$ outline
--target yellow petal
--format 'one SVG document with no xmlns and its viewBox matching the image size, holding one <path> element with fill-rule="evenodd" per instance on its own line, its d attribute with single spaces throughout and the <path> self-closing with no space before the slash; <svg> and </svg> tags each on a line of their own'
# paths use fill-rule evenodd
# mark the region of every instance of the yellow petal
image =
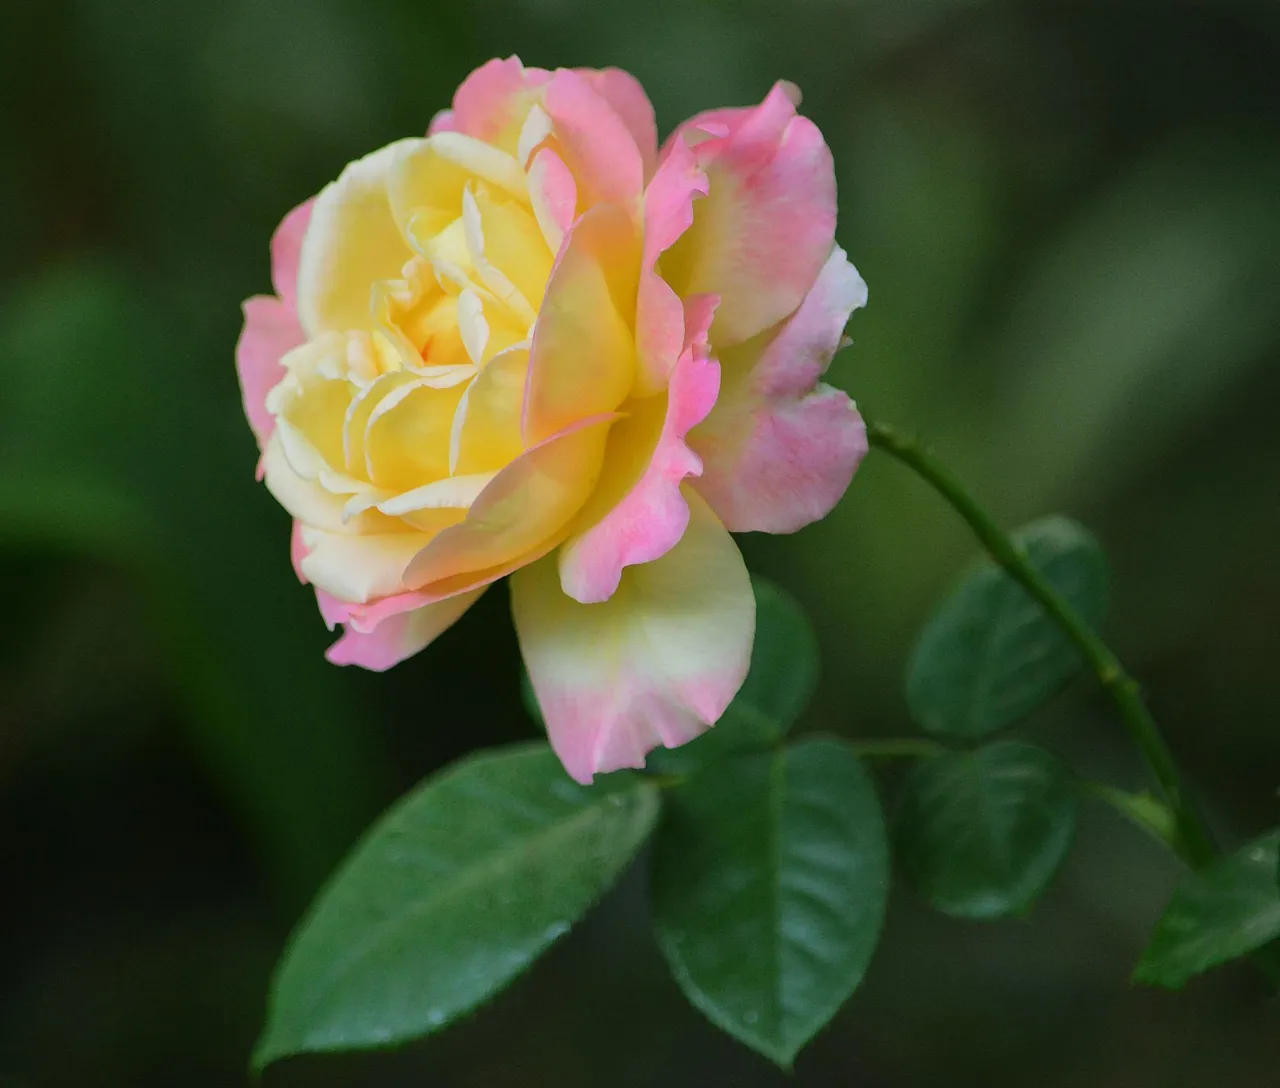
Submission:
<svg viewBox="0 0 1280 1088">
<path fill-rule="evenodd" d="M 370 481 L 382 488 L 396 492 L 407 491 L 448 475 L 449 461 L 449 438 L 453 416 L 466 385 L 456 384 L 449 388 L 434 388 L 422 380 L 394 389 L 371 413 L 365 435 L 366 463 Z"/>
<path fill-rule="evenodd" d="M 471 137 L 458 133 L 439 133 L 426 139 L 406 144 L 394 163 L 388 190 L 395 220 L 401 231 L 408 233 L 411 227 L 421 237 L 428 238 L 442 231 L 461 215 L 463 194 L 468 184 L 476 180 L 488 181 L 518 199 L 527 198 L 527 186 L 523 170 L 511 155 Z"/>
<path fill-rule="evenodd" d="M 617 409 L 631 388 L 636 369 L 633 325 L 639 265 L 638 239 L 627 212 L 614 205 L 598 205 L 585 213 L 573 228 L 550 279 L 534 333 L 524 426 L 526 444 L 533 446 L 579 420 Z"/>
<path fill-rule="evenodd" d="M 432 534 L 423 532 L 403 532 L 384 534 L 339 534 L 304 526 L 301 537 L 309 553 L 301 560 L 301 570 L 309 581 L 343 601 L 354 603 L 364 603 L 374 598 L 391 595 L 403 590 L 403 571 L 414 555 L 429 543 Z"/>
<path fill-rule="evenodd" d="M 514 347 L 490 359 L 465 396 L 454 422 L 455 450 L 451 451 L 452 470 L 459 473 L 485 472 L 504 468 L 524 452 L 521 430 L 521 413 L 527 377 L 529 354 L 527 347 Z"/>
<path fill-rule="evenodd" d="M 347 166 L 337 180 L 319 193 L 302 245 L 298 279 L 298 316 L 303 329 L 311 337 L 322 331 L 367 328 L 372 324 L 372 293 L 375 282 L 396 277 L 412 254 L 393 217 L 387 191 L 387 178 L 395 159 L 427 141 L 418 138 L 395 142 Z"/>
<path fill-rule="evenodd" d="M 437 582 L 480 573 L 543 552 L 563 532 L 596 485 L 611 417 L 587 421 L 527 452 L 497 475 L 472 506 L 464 523 L 442 532 L 411 564 L 405 576 L 412 588 L 432 587 Z M 450 589 L 467 588 L 464 579 Z"/>
</svg>

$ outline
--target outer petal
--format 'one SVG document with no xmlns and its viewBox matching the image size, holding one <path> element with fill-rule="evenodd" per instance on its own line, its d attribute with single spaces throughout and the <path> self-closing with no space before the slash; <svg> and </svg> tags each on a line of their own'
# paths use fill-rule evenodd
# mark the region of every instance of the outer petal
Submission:
<svg viewBox="0 0 1280 1088">
<path fill-rule="evenodd" d="M 525 68 L 518 57 L 512 56 L 505 59 L 493 59 L 473 71 L 463 82 L 454 96 L 453 109 L 433 120 L 431 131 L 458 131 L 499 147 L 511 154 L 515 153 L 520 131 L 525 117 L 536 98 L 536 90 L 551 78 L 551 74 L 543 69 Z"/>
<path fill-rule="evenodd" d="M 613 427 L 605 457 L 606 471 L 581 520 L 588 527 L 566 541 L 559 554 L 560 583 L 565 593 L 583 604 L 608 600 L 618 588 L 625 567 L 657 560 L 678 544 L 691 517 L 681 486 L 685 477 L 701 475 L 702 463 L 684 442 L 687 432 L 706 417 L 715 404 L 720 382 L 720 365 L 706 355 L 706 334 L 714 308 L 714 300 L 702 299 L 694 304 L 689 320 L 696 340 L 687 347 L 672 375 L 667 395 L 636 404 L 628 417 Z"/>
<path fill-rule="evenodd" d="M 629 130 L 642 157 L 645 180 L 653 176 L 657 159 L 657 130 L 654 109 L 643 88 L 635 77 L 618 68 L 599 69 L 579 69 L 578 72 L 613 109 Z"/>
<path fill-rule="evenodd" d="M 349 628 L 325 654 L 330 663 L 340 665 L 355 665 L 374 671 L 383 671 L 422 650 L 453 624 L 485 591 L 480 589 L 386 619 L 370 633 L 362 633 Z"/>
<path fill-rule="evenodd" d="M 601 205 L 587 210 L 574 227 L 552 271 L 534 331 L 524 411 L 524 439 L 532 447 L 581 419 L 615 410 L 630 390 L 635 374 L 635 349 L 630 317 L 635 311 L 639 243 L 629 218 L 615 205 Z"/>
<path fill-rule="evenodd" d="M 759 107 L 741 116 L 723 111 L 732 121 L 725 136 L 701 139 L 694 149 L 710 183 L 710 195 L 696 205 L 693 225 L 664 257 L 661 266 L 664 277 L 683 298 L 695 293 L 719 294 L 722 302 L 712 329 L 712 344 L 718 349 L 739 343 L 784 319 L 803 300 L 831 250 L 836 220 L 836 188 L 832 157 L 818 129 L 807 119 L 796 115 L 790 86 L 777 84 Z M 687 129 L 679 137 L 689 143 L 692 133 Z"/>
<path fill-rule="evenodd" d="M 312 197 L 299 205 L 286 215 L 274 233 L 271 242 L 272 280 L 277 296 L 291 308 L 296 308 L 297 288 L 302 242 L 311 219 L 316 197 Z"/>
<path fill-rule="evenodd" d="M 372 323 L 371 291 L 375 281 L 396 278 L 412 255 L 393 218 L 387 191 L 388 174 L 399 156 L 426 142 L 418 138 L 396 142 L 348 165 L 336 181 L 325 187 L 316 199 L 301 248 L 297 282 L 297 307 L 300 324 L 309 337 L 325 330 L 342 331 L 369 327 Z"/>
<path fill-rule="evenodd" d="M 682 141 L 677 141 L 646 189 L 644 200 L 644 240 L 641 277 L 638 290 L 636 329 L 637 353 L 640 367 L 637 392 L 643 395 L 665 388 L 672 369 L 686 344 L 684 312 L 679 295 L 657 272 L 658 258 L 683 235 L 694 220 L 694 199 L 708 193 L 708 178 L 698 165 L 694 151 Z"/>
<path fill-rule="evenodd" d="M 673 748 L 693 739 L 719 718 L 746 677 L 754 633 L 754 601 L 746 568 L 730 536 L 696 495 L 689 495 L 693 518 L 679 545 L 658 561 L 628 569 L 618 592 L 606 603 L 583 606 L 561 593 L 555 564 L 549 557 L 516 573 L 511 580 L 513 613 L 524 659 L 546 721 L 551 743 L 572 777 L 586 784 L 598 773 L 643 765 L 646 753 L 661 744 Z"/>
<path fill-rule="evenodd" d="M 545 109 L 552 122 L 564 159 L 577 181 L 582 202 L 587 206 L 602 202 L 618 204 L 635 211 L 644 186 L 645 166 L 641 151 L 627 124 L 587 78 L 572 70 L 558 69 L 545 88 Z"/>
<path fill-rule="evenodd" d="M 841 248 L 836 247 L 804 303 L 783 327 L 721 354 L 724 388 L 713 412 L 690 436 L 690 446 L 703 458 L 705 469 L 697 487 L 732 531 L 792 532 L 826 515 L 845 491 L 867 447 L 865 428 L 852 402 L 843 392 L 818 383 L 839 346 L 850 313 L 866 303 L 866 285 Z"/>
<path fill-rule="evenodd" d="M 280 361 L 283 355 L 304 342 L 304 336 L 292 307 L 278 299 L 266 296 L 254 296 L 243 303 L 244 323 L 236 348 L 236 362 L 245 413 L 260 448 L 264 448 L 275 427 L 274 417 L 265 407 L 266 394 L 286 375 Z"/>
</svg>

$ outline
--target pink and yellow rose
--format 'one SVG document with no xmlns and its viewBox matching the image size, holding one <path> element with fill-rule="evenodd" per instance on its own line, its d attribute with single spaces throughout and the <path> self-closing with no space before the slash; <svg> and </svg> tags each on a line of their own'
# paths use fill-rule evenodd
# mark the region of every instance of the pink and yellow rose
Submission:
<svg viewBox="0 0 1280 1088">
<path fill-rule="evenodd" d="M 834 239 L 837 197 L 831 155 L 816 125 L 796 113 L 798 91 L 780 82 L 757 107 L 714 110 L 684 122 L 659 150 L 653 110 L 639 83 L 619 69 L 541 71 L 511 59 L 491 61 L 470 75 L 424 137 L 400 140 L 349 165 L 333 183 L 285 217 L 271 242 L 275 296 L 249 298 L 236 356 L 247 416 L 262 449 L 260 474 L 294 520 L 292 555 L 297 577 L 313 585 L 324 620 L 345 630 L 327 654 L 332 662 L 382 670 L 425 648 L 497 580 L 508 575 L 518 640 L 555 749 L 574 778 L 642 764 L 651 748 L 685 743 L 717 721 L 743 681 L 755 631 L 752 586 L 730 531 L 791 532 L 825 515 L 843 494 L 866 447 L 864 427 L 849 397 L 820 380 L 867 288 Z"/>
</svg>

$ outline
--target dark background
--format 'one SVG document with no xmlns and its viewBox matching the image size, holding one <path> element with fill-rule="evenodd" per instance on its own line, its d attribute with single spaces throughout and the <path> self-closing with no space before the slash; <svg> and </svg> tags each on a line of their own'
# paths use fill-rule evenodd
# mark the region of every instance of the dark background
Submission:
<svg viewBox="0 0 1280 1088">
<path fill-rule="evenodd" d="M 0 601 L 0 1083 L 6 1088 L 242 1085 L 274 958 L 300 908 L 362 826 L 418 778 L 473 747 L 534 734 L 518 703 L 517 656 L 503 591 L 493 593 L 431 651 L 382 677 L 328 667 L 315 603 L 289 572 L 286 516 L 252 478 L 256 451 L 240 412 L 232 359 L 242 297 L 269 289 L 267 239 L 282 214 L 367 150 L 423 128 L 474 65 L 515 50 L 530 64 L 626 66 L 649 88 L 663 132 L 701 107 L 756 102 L 778 76 L 798 81 L 837 158 L 843 243 L 869 282 L 872 297 L 832 375 L 872 414 L 920 429 L 1009 525 L 1061 509 L 1093 527 L 1115 563 L 1113 644 L 1148 685 L 1153 706 L 1228 842 L 1277 823 L 1280 467 L 1280 6 L 1271 0 L 1206 3 L 790 0 L 784 3 L 399 0 L 20 0 L 0 15 Z M 1156 847 L 1107 812 L 1089 810 L 1071 864 L 1031 920 L 970 927 L 938 918 L 897 886 L 884 942 L 863 987 L 786 1078 L 686 1009 L 649 939 L 641 870 L 511 992 L 464 1024 L 400 1054 L 295 1062 L 268 1074 L 267 1085 L 774 1086 L 1273 1086 L 1280 1075 L 1280 1014 L 1245 968 L 1222 971 L 1177 996 L 1129 988 L 1127 976 L 1178 872 Z M 824 686 L 803 728 L 871 737 L 906 729 L 899 677 L 914 630 L 975 547 L 953 515 L 898 466 L 872 455 L 836 513 L 796 537 L 743 540 L 750 563 L 788 586 L 813 613 L 823 642 Z M 1107 705 L 1082 681 L 1030 726 L 1085 770 L 1136 786 L 1139 772 Z"/>
</svg>

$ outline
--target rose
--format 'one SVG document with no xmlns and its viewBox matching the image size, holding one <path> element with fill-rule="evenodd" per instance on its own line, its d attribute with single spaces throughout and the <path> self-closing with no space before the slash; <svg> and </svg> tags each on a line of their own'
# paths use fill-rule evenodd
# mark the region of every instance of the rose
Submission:
<svg viewBox="0 0 1280 1088">
<path fill-rule="evenodd" d="M 510 577 L 516 631 L 553 746 L 575 779 L 642 763 L 651 748 L 683 744 L 717 721 L 743 681 L 753 640 L 754 604 L 747 572 L 728 531 L 791 532 L 826 514 L 844 492 L 866 447 L 864 426 L 848 396 L 819 382 L 866 287 L 835 241 L 835 183 L 831 155 L 815 125 L 796 113 L 797 89 L 780 82 L 758 107 L 709 111 L 682 125 L 658 152 L 653 111 L 637 81 L 617 69 L 545 72 L 512 59 L 490 61 L 469 77 L 423 138 L 401 140 L 349 165 L 333 184 L 286 216 L 271 242 L 275 298 L 249 298 L 236 357 L 248 418 L 262 449 L 259 473 L 294 520 L 292 557 L 299 578 L 314 585 L 323 618 L 346 629 L 327 654 L 331 661 L 382 670 L 427 646 L 497 579 Z"/>
</svg>

